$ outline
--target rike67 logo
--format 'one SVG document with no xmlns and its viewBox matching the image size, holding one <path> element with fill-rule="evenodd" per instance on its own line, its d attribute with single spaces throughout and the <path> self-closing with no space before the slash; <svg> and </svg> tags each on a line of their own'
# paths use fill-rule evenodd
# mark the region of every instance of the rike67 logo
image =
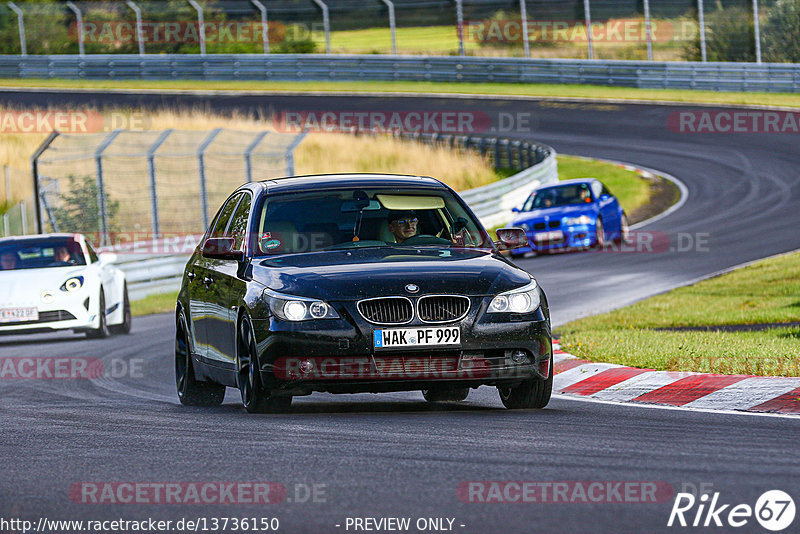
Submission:
<svg viewBox="0 0 800 534">
<path fill-rule="evenodd" d="M 749 524 L 753 518 L 765 529 L 776 532 L 785 530 L 793 523 L 796 512 L 795 504 L 791 496 L 780 490 L 771 490 L 762 494 L 757 500 L 754 507 L 745 503 L 734 505 L 720 503 L 720 493 L 716 491 L 713 495 L 703 494 L 698 498 L 691 493 L 677 493 L 668 521 L 667 526 L 696 527 L 707 527 L 711 526 L 739 528 Z"/>
</svg>

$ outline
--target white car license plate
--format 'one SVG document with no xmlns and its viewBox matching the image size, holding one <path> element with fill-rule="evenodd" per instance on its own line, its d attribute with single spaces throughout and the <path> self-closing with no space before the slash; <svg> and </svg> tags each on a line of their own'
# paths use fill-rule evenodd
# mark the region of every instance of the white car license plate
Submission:
<svg viewBox="0 0 800 534">
<path fill-rule="evenodd" d="M 380 329 L 374 331 L 374 348 L 378 349 L 391 348 L 437 346 L 460 346 L 460 327 L 437 327 L 435 328 Z"/>
<path fill-rule="evenodd" d="M 555 241 L 563 239 L 563 233 L 560 229 L 555 231 L 536 233 L 534 237 L 536 241 Z"/>
<path fill-rule="evenodd" d="M 8 308 L 0 309 L 0 323 L 8 323 L 30 321 L 35 321 L 39 319 L 38 309 L 34 307 L 30 308 Z"/>
</svg>

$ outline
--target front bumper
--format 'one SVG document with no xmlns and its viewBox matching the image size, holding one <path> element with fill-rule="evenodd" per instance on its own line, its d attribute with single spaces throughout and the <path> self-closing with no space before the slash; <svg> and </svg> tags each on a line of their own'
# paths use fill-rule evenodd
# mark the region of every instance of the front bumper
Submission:
<svg viewBox="0 0 800 534">
<path fill-rule="evenodd" d="M 536 235 L 547 230 L 530 230 L 526 232 L 530 246 L 513 250 L 515 254 L 522 254 L 530 252 L 537 252 L 588 248 L 594 246 L 597 242 L 597 229 L 596 224 L 563 226 L 558 229 L 562 231 L 563 238 L 555 240 L 541 241 L 536 241 Z"/>
<path fill-rule="evenodd" d="M 463 320 L 443 326 L 459 325 L 461 332 L 461 345 L 455 348 L 373 349 L 373 330 L 390 327 L 367 324 L 350 306 L 336 303 L 341 319 L 289 323 L 272 318 L 254 321 L 263 383 L 268 389 L 291 395 L 305 395 L 317 390 L 336 393 L 403 391 L 453 386 L 462 387 L 477 387 L 481 385 L 511 385 L 534 378 L 544 379 L 549 376 L 552 347 L 550 324 L 541 309 L 524 317 L 510 314 L 485 314 L 485 304 L 476 307 Z M 429 327 L 433 325 L 412 323 L 400 328 Z M 524 353 L 525 357 L 518 361 L 513 358 L 514 353 Z"/>
<path fill-rule="evenodd" d="M 14 302 L 0 302 L 0 308 L 37 307 L 40 319 L 33 321 L 22 321 L 6 323 L 0 323 L 0 335 L 7 335 L 48 332 L 64 330 L 84 331 L 88 329 L 97 328 L 99 321 L 97 313 L 98 304 L 88 291 L 79 290 L 73 294 L 66 295 L 60 295 L 54 292 L 54 298 L 52 302 L 44 303 L 40 299 L 36 301 Z"/>
</svg>

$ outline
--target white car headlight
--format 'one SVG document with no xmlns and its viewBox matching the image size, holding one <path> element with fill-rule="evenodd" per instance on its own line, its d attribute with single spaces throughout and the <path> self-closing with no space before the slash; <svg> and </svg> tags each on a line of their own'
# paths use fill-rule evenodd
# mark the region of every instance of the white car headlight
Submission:
<svg viewBox="0 0 800 534">
<path fill-rule="evenodd" d="M 82 286 L 84 282 L 84 279 L 81 275 L 76 277 L 72 277 L 65 281 L 60 287 L 61 290 L 67 292 L 73 292 L 79 290 Z"/>
<path fill-rule="evenodd" d="M 282 294 L 268 289 L 264 291 L 264 296 L 269 303 L 271 311 L 280 319 L 294 322 L 298 321 L 322 319 L 334 319 L 339 317 L 335 310 L 330 305 L 321 300 Z"/>
<path fill-rule="evenodd" d="M 494 297 L 491 302 L 488 309 L 488 313 L 515 313 L 520 314 L 533 312 L 540 306 L 540 295 L 537 282 L 533 279 L 531 283 L 521 288 L 502 293 Z"/>
<path fill-rule="evenodd" d="M 586 215 L 582 215 L 577 217 L 567 217 L 563 219 L 563 225 L 567 226 L 578 225 L 585 225 L 590 224 L 594 221 L 590 216 Z"/>
</svg>

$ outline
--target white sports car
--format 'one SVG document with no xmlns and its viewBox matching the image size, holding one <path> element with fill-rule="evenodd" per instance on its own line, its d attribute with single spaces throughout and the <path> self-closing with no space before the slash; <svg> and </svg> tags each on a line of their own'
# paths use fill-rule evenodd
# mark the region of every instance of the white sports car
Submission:
<svg viewBox="0 0 800 534">
<path fill-rule="evenodd" d="M 124 272 L 113 265 L 115 254 L 97 254 L 86 238 L 80 234 L 50 234 L 35 236 L 25 236 L 0 239 L 0 334 L 14 334 L 70 330 L 95 338 L 105 337 L 110 333 L 129 333 L 131 326 L 131 314 Z"/>
</svg>

